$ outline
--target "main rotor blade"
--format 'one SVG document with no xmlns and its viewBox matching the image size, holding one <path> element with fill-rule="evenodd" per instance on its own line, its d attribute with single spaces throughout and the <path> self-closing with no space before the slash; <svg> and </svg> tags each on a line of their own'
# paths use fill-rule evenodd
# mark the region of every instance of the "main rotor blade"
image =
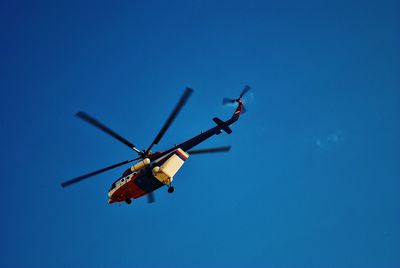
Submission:
<svg viewBox="0 0 400 268">
<path fill-rule="evenodd" d="M 101 169 L 93 172 L 89 173 L 61 183 L 61 186 L 64 188 L 73 184 L 74 184 L 83 180 L 99 174 L 117 167 L 127 164 L 136 160 L 140 159 L 142 157 L 139 157 L 131 160 L 127 160 Z"/>
<path fill-rule="evenodd" d="M 154 203 L 155 201 L 154 192 L 151 192 L 147 194 L 147 199 L 148 203 Z"/>
<path fill-rule="evenodd" d="M 250 86 L 246 85 L 243 90 L 242 93 L 241 93 L 239 98 L 241 98 L 252 88 Z"/>
<path fill-rule="evenodd" d="M 130 142 L 109 128 L 97 120 L 86 113 L 82 111 L 81 111 L 76 114 L 76 116 L 103 131 L 108 134 L 137 152 L 137 153 L 141 153 L 141 151 L 136 148 L 135 145 Z"/>
<path fill-rule="evenodd" d="M 190 96 L 193 92 L 194 91 L 190 88 L 186 88 L 186 89 L 181 98 L 177 104 L 167 120 L 154 140 L 147 150 L 145 151 L 145 155 L 149 152 L 154 145 L 159 143 L 159 142 L 174 120 L 180 111 L 187 101 Z"/>
<path fill-rule="evenodd" d="M 211 148 L 205 149 L 189 150 L 187 153 L 190 155 L 195 154 L 212 153 L 222 152 L 226 152 L 230 151 L 231 147 L 232 146 L 225 146 L 223 147 Z"/>
</svg>

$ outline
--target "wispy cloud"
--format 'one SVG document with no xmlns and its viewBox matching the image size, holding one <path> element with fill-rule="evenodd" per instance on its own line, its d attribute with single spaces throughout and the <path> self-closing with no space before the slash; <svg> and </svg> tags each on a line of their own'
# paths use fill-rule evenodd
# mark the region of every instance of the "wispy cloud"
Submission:
<svg viewBox="0 0 400 268">
<path fill-rule="evenodd" d="M 317 147 L 322 148 L 320 149 L 325 148 L 325 146 L 323 142 L 319 139 L 317 139 L 316 142 Z"/>
<path fill-rule="evenodd" d="M 325 149 L 333 146 L 337 144 L 343 140 L 343 136 L 341 132 L 339 130 L 321 138 L 317 138 L 316 141 L 316 146 L 321 149 Z"/>
</svg>

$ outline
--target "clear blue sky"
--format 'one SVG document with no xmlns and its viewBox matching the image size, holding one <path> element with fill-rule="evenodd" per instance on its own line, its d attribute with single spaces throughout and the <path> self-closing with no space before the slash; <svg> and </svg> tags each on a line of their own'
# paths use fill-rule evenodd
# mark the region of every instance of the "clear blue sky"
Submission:
<svg viewBox="0 0 400 268">
<path fill-rule="evenodd" d="M 400 1 L 166 1 L 3 1 L 0 5 L 0 71 L 1 219 L 0 267 L 6 267 L 364 267 L 400 267 L 400 164 L 400 119 Z M 254 99 L 246 114 L 233 127 L 232 135 L 221 134 L 197 148 L 225 145 L 233 145 L 229 154 L 190 157 L 182 170 L 175 178 L 175 193 L 169 195 L 164 187 L 156 193 L 157 203 L 148 205 L 143 198 L 130 205 L 107 205 L 107 189 L 125 168 L 114 170 L 70 188 L 62 189 L 59 182 L 92 170 L 131 158 L 134 152 L 72 116 L 79 110 L 84 110 L 103 121 L 141 148 L 145 148 L 153 139 L 186 86 L 194 87 L 194 94 L 157 149 L 164 149 L 213 126 L 212 117 L 228 118 L 233 110 L 220 105 L 223 97 L 236 97 L 246 83 L 253 87 Z"/>
</svg>

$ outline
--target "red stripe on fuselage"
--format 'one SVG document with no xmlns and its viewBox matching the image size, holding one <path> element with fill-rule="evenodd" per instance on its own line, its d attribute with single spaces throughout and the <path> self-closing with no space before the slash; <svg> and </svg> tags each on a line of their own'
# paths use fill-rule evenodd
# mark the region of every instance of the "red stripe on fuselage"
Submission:
<svg viewBox="0 0 400 268">
<path fill-rule="evenodd" d="M 179 154 L 179 155 L 182 159 L 183 160 L 185 161 L 188 157 L 181 152 L 180 150 L 176 150 L 176 153 Z"/>
</svg>

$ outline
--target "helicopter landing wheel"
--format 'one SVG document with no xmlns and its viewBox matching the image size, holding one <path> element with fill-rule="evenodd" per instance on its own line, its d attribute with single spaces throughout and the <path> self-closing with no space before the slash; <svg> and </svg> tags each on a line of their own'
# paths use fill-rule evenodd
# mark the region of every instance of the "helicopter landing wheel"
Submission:
<svg viewBox="0 0 400 268">
<path fill-rule="evenodd" d="M 169 186 L 168 189 L 168 193 L 173 193 L 174 191 L 174 187 L 173 186 Z"/>
<path fill-rule="evenodd" d="M 131 204 L 132 202 L 133 201 L 129 198 L 128 198 L 124 201 L 128 204 Z"/>
</svg>

